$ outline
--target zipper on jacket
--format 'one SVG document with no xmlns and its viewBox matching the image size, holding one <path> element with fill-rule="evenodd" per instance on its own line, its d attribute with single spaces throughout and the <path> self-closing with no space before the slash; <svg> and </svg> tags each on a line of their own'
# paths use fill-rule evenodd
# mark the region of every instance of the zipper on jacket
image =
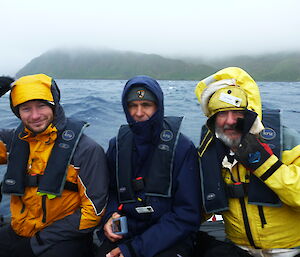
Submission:
<svg viewBox="0 0 300 257">
<path fill-rule="evenodd" d="M 19 198 L 22 204 L 22 207 L 20 213 L 23 213 L 25 210 L 25 205 L 23 201 L 22 202 L 22 198 L 20 195 Z"/>
<path fill-rule="evenodd" d="M 43 213 L 42 222 L 45 223 L 46 221 L 46 213 L 47 215 L 46 208 L 46 203 L 47 195 L 43 195 L 42 198 L 42 207 Z"/>
<path fill-rule="evenodd" d="M 267 224 L 263 209 L 263 207 L 262 206 L 258 206 L 259 216 L 260 216 L 262 228 L 264 228 L 264 225 Z"/>
</svg>

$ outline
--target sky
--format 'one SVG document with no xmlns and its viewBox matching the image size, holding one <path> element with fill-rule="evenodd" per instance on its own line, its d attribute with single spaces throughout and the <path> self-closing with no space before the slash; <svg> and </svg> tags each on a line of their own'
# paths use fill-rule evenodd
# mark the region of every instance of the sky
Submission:
<svg viewBox="0 0 300 257">
<path fill-rule="evenodd" d="M 107 48 L 116 50 L 158 54 L 169 57 L 218 57 L 245 54 L 255 54 L 274 53 L 284 51 L 300 51 L 300 0 L 294 0 L 131 0 L 8 0 L 3 0 L 0 4 L 1 13 L 0 18 L 1 33 L 0 44 L 0 75 L 13 75 L 31 60 L 49 50 L 60 48 L 72 49 L 83 48 Z"/>
</svg>

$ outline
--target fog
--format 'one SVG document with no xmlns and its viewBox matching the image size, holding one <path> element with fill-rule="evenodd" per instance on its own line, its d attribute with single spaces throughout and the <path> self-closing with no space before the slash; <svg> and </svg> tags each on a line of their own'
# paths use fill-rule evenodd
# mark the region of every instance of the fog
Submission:
<svg viewBox="0 0 300 257">
<path fill-rule="evenodd" d="M 53 0 L 49 1 L 35 0 L 10 0 L 1 2 L 1 9 L 0 22 L 2 30 L 0 44 L 0 74 L 14 75 L 21 68 L 34 58 L 49 50 L 56 48 L 106 48 L 159 54 L 170 57 L 216 57 L 243 54 L 257 54 L 272 53 L 284 51 L 300 51 L 300 35 L 299 31 L 300 19 L 300 1 L 296 0 L 211 0 L 207 1 L 195 0 L 154 0 L 150 1 L 140 0 L 80 0 Z"/>
</svg>

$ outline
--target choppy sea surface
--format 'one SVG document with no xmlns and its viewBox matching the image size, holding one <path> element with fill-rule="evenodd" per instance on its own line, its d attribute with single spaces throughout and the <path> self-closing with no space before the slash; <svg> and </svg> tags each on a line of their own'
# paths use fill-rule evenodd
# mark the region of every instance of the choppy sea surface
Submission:
<svg viewBox="0 0 300 257">
<path fill-rule="evenodd" d="M 56 80 L 61 92 L 61 103 L 65 111 L 67 116 L 87 121 L 90 125 L 84 132 L 94 139 L 107 151 L 109 139 L 117 134 L 118 129 L 120 125 L 126 123 L 121 104 L 121 94 L 126 81 L 120 80 Z M 195 145 L 198 145 L 200 137 L 200 129 L 207 119 L 202 113 L 201 108 L 195 96 L 194 91 L 197 81 L 170 81 L 164 80 L 159 82 L 164 92 L 165 112 L 166 117 L 172 115 L 185 117 L 182 126 L 182 132 L 192 139 Z M 268 108 L 277 108 L 282 110 L 282 120 L 283 124 L 295 129 L 300 133 L 300 82 L 257 82 L 260 88 L 263 105 Z M 13 128 L 17 126 L 19 121 L 10 110 L 8 93 L 0 99 L 0 128 Z M 9 201 L 7 196 L 6 195 L 0 204 L 0 215 L 9 216 Z M 7 166 L 3 165 L 0 168 L 0 179 L 1 181 Z"/>
</svg>

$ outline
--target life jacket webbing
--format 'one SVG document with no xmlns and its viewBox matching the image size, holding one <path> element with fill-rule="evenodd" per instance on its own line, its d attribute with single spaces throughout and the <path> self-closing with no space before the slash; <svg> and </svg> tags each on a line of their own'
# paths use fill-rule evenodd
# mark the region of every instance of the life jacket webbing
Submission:
<svg viewBox="0 0 300 257">
<path fill-rule="evenodd" d="M 38 187 L 39 183 L 40 180 L 43 175 L 36 175 L 32 176 L 28 174 L 27 173 L 25 180 L 25 187 Z M 65 190 L 74 191 L 74 192 L 78 192 L 78 187 L 76 183 L 73 183 L 69 181 L 66 181 L 64 187 Z"/>
<path fill-rule="evenodd" d="M 64 188 L 68 167 L 69 166 L 84 129 L 88 124 L 84 122 L 73 119 L 67 119 L 66 125 L 62 131 L 59 131 L 48 161 L 44 171 L 44 175 L 40 177 L 40 180 L 38 184 L 38 192 L 60 196 Z M 22 196 L 24 194 L 28 160 L 29 154 L 29 143 L 19 138 L 19 135 L 24 129 L 22 122 L 15 132 L 11 149 L 10 149 L 8 161 L 7 171 L 4 177 L 3 190 L 4 193 L 18 195 Z"/>
<path fill-rule="evenodd" d="M 147 175 L 142 179 L 145 183 L 144 189 L 145 195 L 149 196 L 170 197 L 171 195 L 172 183 L 172 176 L 174 156 L 177 143 L 180 132 L 180 127 L 183 117 L 165 117 L 163 129 L 160 135 L 160 140 L 156 146 L 149 160 L 149 165 L 145 174 Z M 119 131 L 116 142 L 117 153 L 116 162 L 116 173 L 119 203 L 136 202 L 135 192 L 132 183 L 132 162 L 133 134 L 128 125 L 122 125 Z M 148 171 L 152 176 L 147 176 Z"/>
</svg>

